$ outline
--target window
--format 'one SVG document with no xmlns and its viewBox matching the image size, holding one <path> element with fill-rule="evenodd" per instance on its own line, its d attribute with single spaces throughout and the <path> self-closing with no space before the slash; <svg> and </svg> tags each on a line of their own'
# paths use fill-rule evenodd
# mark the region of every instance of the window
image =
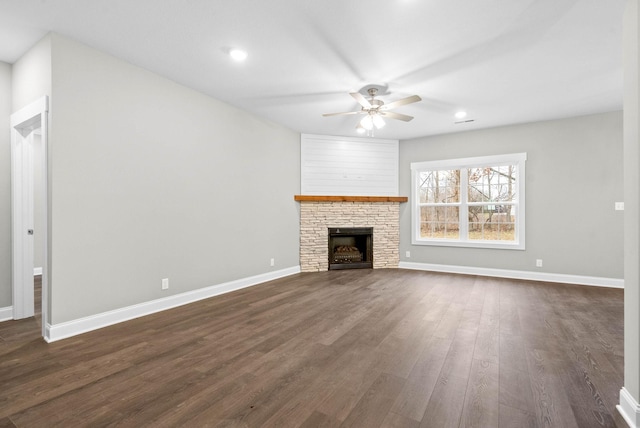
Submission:
<svg viewBox="0 0 640 428">
<path fill-rule="evenodd" d="M 492 248 L 524 249 L 524 184 L 526 153 L 412 163 L 412 243 L 419 245 L 435 245 Z"/>
</svg>

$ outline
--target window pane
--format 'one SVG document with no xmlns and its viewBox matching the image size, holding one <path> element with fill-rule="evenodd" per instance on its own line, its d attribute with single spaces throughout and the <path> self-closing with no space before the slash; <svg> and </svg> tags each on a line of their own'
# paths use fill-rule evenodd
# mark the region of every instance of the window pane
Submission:
<svg viewBox="0 0 640 428">
<path fill-rule="evenodd" d="M 507 165 L 507 166 L 472 168 L 468 169 L 468 191 L 467 200 L 470 202 L 494 202 L 507 201 L 511 202 L 516 201 L 516 179 L 517 165 Z"/>
<path fill-rule="evenodd" d="M 420 236 L 422 238 L 453 239 L 459 239 L 459 207 L 439 206 L 437 207 L 421 207 Z"/>
<path fill-rule="evenodd" d="M 515 224 L 516 218 L 514 214 L 515 207 L 507 205 L 495 205 L 491 205 L 473 206 L 469 207 L 469 240 L 476 240 L 503 241 L 515 241 Z"/>
<path fill-rule="evenodd" d="M 419 173 L 419 193 L 420 203 L 452 203 L 459 202 L 460 184 L 460 170 L 440 170 L 438 171 L 423 171 Z"/>
</svg>

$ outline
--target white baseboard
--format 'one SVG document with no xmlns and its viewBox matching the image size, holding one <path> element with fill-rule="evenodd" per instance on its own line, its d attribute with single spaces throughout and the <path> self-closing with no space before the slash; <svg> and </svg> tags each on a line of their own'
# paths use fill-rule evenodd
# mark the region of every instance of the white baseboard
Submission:
<svg viewBox="0 0 640 428">
<path fill-rule="evenodd" d="M 40 267 L 35 267 L 34 270 L 34 276 L 38 275 L 42 275 L 42 269 L 44 268 Z"/>
<path fill-rule="evenodd" d="M 400 262 L 398 267 L 406 269 L 452 273 L 496 277 L 529 280 L 562 283 L 584 285 L 617 288 L 624 288 L 624 280 L 622 279 L 560 274 L 541 272 L 510 270 L 449 265 L 407 262 Z"/>
<path fill-rule="evenodd" d="M 47 325 L 47 334 L 45 338 L 46 342 L 52 342 L 136 318 L 187 304 L 215 296 L 291 275 L 300 273 L 300 266 L 284 269 L 237 280 L 179 294 L 90 316 L 58 324 Z"/>
<path fill-rule="evenodd" d="M 633 396 L 629 392 L 625 387 L 622 387 L 620 394 L 620 404 L 616 406 L 618 411 L 627 423 L 631 428 L 638 428 L 638 424 L 640 421 L 640 406 Z"/>
<path fill-rule="evenodd" d="M 13 308 L 14 307 L 10 306 L 8 307 L 4 307 L 0 308 L 0 322 L 11 320 L 13 319 Z"/>
</svg>

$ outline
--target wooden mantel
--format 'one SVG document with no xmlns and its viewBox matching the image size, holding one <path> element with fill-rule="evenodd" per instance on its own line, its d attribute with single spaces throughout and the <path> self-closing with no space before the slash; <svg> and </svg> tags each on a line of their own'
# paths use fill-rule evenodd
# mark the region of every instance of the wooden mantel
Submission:
<svg viewBox="0 0 640 428">
<path fill-rule="evenodd" d="M 396 202 L 403 203 L 408 201 L 408 197 L 404 196 L 328 196 L 306 195 L 295 195 L 294 198 L 296 201 L 319 202 Z"/>
</svg>

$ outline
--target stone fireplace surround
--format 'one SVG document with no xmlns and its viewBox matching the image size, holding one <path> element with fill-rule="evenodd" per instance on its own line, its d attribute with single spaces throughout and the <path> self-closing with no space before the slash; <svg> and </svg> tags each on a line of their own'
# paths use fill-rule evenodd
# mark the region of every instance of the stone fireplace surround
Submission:
<svg viewBox="0 0 640 428">
<path fill-rule="evenodd" d="M 407 201 L 408 197 L 360 196 L 318 196 L 296 195 L 295 200 L 300 202 L 300 264 L 302 272 L 328 271 L 328 229 L 343 227 L 373 227 L 373 268 L 397 268 L 399 264 L 399 204 Z"/>
</svg>

